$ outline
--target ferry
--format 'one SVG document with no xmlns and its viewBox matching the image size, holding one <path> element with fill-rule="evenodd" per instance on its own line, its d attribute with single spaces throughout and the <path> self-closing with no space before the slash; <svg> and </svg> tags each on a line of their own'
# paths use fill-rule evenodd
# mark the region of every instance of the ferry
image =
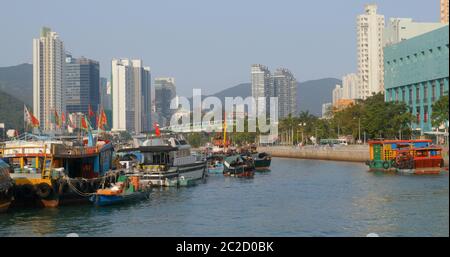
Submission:
<svg viewBox="0 0 450 257">
<path fill-rule="evenodd" d="M 203 158 L 199 158 L 191 153 L 191 147 L 184 138 L 178 138 L 170 136 L 166 138 L 161 137 L 151 138 L 143 142 L 142 146 L 138 148 L 143 157 L 143 162 L 139 165 L 138 170 L 142 180 L 144 181 L 148 181 L 154 186 L 162 186 L 166 187 L 179 186 L 187 186 L 194 185 L 199 181 L 206 178 L 207 163 Z"/>
<path fill-rule="evenodd" d="M 4 162 L 4 161 L 0 159 L 0 213 L 7 211 L 13 199 L 13 183 L 11 178 L 10 177 L 9 173 L 10 169 L 9 165 Z"/>
<path fill-rule="evenodd" d="M 113 145 L 107 140 L 98 140 L 94 142 L 89 139 L 75 139 L 67 140 L 35 137 L 27 140 L 17 140 L 4 142 L 0 147 L 0 157 L 11 166 L 11 177 L 14 182 L 14 199 L 12 206 L 30 205 L 44 207 L 56 207 L 62 205 L 74 203 L 89 202 L 88 197 L 98 189 L 101 185 L 109 183 L 118 178 L 118 171 L 112 171 L 112 161 Z"/>
<path fill-rule="evenodd" d="M 424 174 L 440 174 L 444 169 L 444 161 L 442 155 L 442 148 L 437 146 L 433 146 L 431 140 L 380 140 L 376 141 L 369 141 L 370 159 L 366 163 L 370 171 L 388 171 L 411 174 L 415 174 L 419 175 Z"/>
</svg>

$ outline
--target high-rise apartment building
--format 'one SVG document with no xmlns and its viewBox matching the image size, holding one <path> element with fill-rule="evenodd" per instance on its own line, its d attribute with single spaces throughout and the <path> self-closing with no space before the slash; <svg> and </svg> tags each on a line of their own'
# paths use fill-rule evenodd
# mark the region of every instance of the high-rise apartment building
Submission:
<svg viewBox="0 0 450 257">
<path fill-rule="evenodd" d="M 412 20 L 414 19 L 408 18 L 391 18 L 387 24 L 384 30 L 383 42 L 383 46 L 387 46 L 398 43 L 411 38 L 418 36 L 445 26 L 445 24 L 439 23 L 432 23 L 416 22 Z"/>
<path fill-rule="evenodd" d="M 111 88 L 111 84 L 108 80 L 107 78 L 100 77 L 100 106 L 105 110 L 112 110 L 112 101 Z"/>
<path fill-rule="evenodd" d="M 270 97 L 274 97 L 274 91 L 271 74 L 269 70 L 266 66 L 258 64 L 254 64 L 251 68 L 252 93 L 252 95 L 257 102 L 259 97 L 266 97 L 266 106 L 262 106 L 267 109 L 266 110 L 268 113 L 270 110 L 269 105 L 270 101 Z"/>
<path fill-rule="evenodd" d="M 449 24 L 449 0 L 441 0 L 440 3 L 440 19 L 441 23 L 445 24 Z"/>
<path fill-rule="evenodd" d="M 359 99 L 358 90 L 358 78 L 357 74 L 353 73 L 351 73 L 344 76 L 343 75 L 342 82 L 342 98 L 347 99 Z"/>
<path fill-rule="evenodd" d="M 343 87 L 340 85 L 336 85 L 332 92 L 332 102 L 333 106 L 337 105 L 339 101 L 339 100 L 343 99 Z"/>
<path fill-rule="evenodd" d="M 170 109 L 170 104 L 172 99 L 176 97 L 176 92 L 175 79 L 171 77 L 165 78 L 155 78 L 154 84 L 155 104 L 155 112 L 157 115 L 158 122 L 160 126 L 165 126 L 169 125 L 172 115 L 175 110 Z"/>
<path fill-rule="evenodd" d="M 66 57 L 64 69 L 64 77 L 65 99 L 66 111 L 69 113 L 81 113 L 88 114 L 89 106 L 91 106 L 92 111 L 97 114 L 100 102 L 100 85 L 99 62 L 82 57 L 83 58 L 73 58 L 70 54 L 66 54 Z"/>
<path fill-rule="evenodd" d="M 59 115 L 65 111 L 63 79 L 64 79 L 63 68 L 64 70 L 65 54 L 64 45 L 56 32 L 51 31 L 51 28 L 42 28 L 40 37 L 33 39 L 33 113 L 40 121 L 41 128 L 45 131 L 52 131 L 56 129 L 56 125 L 52 121 L 52 117 L 56 111 Z"/>
<path fill-rule="evenodd" d="M 294 76 L 289 70 L 285 69 L 277 69 L 273 75 L 273 84 L 274 96 L 278 97 L 278 114 L 279 118 L 285 118 L 291 115 L 295 116 L 297 109 L 297 82 Z"/>
<path fill-rule="evenodd" d="M 384 22 L 384 16 L 377 13 L 377 5 L 370 4 L 365 6 L 365 13 L 358 16 L 357 19 L 357 33 L 358 65 L 358 72 L 359 82 L 358 81 L 359 90 L 358 94 L 363 100 L 375 93 L 382 92 L 384 88 L 383 39 Z"/>
<path fill-rule="evenodd" d="M 150 68 L 143 66 L 142 60 L 116 59 L 112 59 L 112 103 L 113 123 L 112 130 L 117 131 L 128 131 L 134 133 L 139 133 L 151 130 L 151 85 Z"/>
</svg>

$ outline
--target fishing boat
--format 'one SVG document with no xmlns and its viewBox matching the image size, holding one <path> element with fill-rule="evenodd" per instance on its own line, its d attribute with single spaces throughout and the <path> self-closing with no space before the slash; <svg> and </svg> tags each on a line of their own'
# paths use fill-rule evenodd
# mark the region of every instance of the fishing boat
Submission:
<svg viewBox="0 0 450 257">
<path fill-rule="evenodd" d="M 252 155 L 255 167 L 256 170 L 261 171 L 265 171 L 270 170 L 271 160 L 271 156 L 267 153 L 263 152 L 261 153 L 257 153 Z"/>
<path fill-rule="evenodd" d="M 208 173 L 213 174 L 223 174 L 224 168 L 223 162 L 224 156 L 222 155 L 211 155 L 211 156 L 207 158 L 208 168 Z"/>
<path fill-rule="evenodd" d="M 138 172 L 142 175 L 142 179 L 148 181 L 155 186 L 164 186 L 168 187 L 177 186 L 187 186 L 194 185 L 199 181 L 206 177 L 207 164 L 206 160 L 201 159 L 191 153 L 191 147 L 185 139 L 181 137 L 169 136 L 167 137 L 161 137 L 151 138 L 145 141 L 142 146 L 139 147 L 139 150 L 143 156 L 143 162 L 139 165 Z"/>
<path fill-rule="evenodd" d="M 7 141 L 0 146 L 0 158 L 10 165 L 12 171 L 10 175 L 14 182 L 14 199 L 12 206 L 30 205 L 44 207 L 55 207 L 67 204 L 89 202 L 88 196 L 96 191 L 101 185 L 110 183 L 118 178 L 118 171 L 113 170 L 112 161 L 113 146 L 108 140 L 76 139 L 58 139 L 34 136 L 24 140 Z"/>
<path fill-rule="evenodd" d="M 250 178 L 254 176 L 254 165 L 250 161 L 245 159 L 240 155 L 231 155 L 233 156 L 229 156 L 224 159 L 224 175 L 227 176 L 243 178 Z"/>
<path fill-rule="evenodd" d="M 97 206 L 104 206 L 127 203 L 140 200 L 147 199 L 150 197 L 150 184 L 140 184 L 140 176 L 129 176 L 121 175 L 116 183 L 112 183 L 108 188 L 103 188 L 99 189 L 89 198 L 92 203 Z"/>
<path fill-rule="evenodd" d="M 370 153 L 370 159 L 366 163 L 369 167 L 369 171 L 389 171 L 410 174 L 415 174 L 419 175 L 428 174 L 439 174 L 443 171 L 444 163 L 442 155 L 442 148 L 437 146 L 433 146 L 431 140 L 378 140 L 378 141 L 369 141 Z"/>
<path fill-rule="evenodd" d="M 10 166 L 0 159 L 0 213 L 5 212 L 9 207 L 13 199 L 13 183 L 11 178 L 10 177 L 9 172 Z"/>
</svg>

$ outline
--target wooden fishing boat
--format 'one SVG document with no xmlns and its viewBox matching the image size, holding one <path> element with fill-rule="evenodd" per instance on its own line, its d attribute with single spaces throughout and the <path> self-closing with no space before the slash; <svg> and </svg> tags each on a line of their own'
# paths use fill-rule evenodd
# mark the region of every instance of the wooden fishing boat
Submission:
<svg viewBox="0 0 450 257">
<path fill-rule="evenodd" d="M 149 184 L 141 184 L 138 176 L 120 176 L 117 182 L 112 184 L 107 188 L 98 189 L 96 193 L 95 193 L 89 198 L 92 203 L 97 206 L 106 206 L 111 205 L 122 204 L 140 200 L 147 199 L 150 197 L 150 190 L 151 188 Z"/>
<path fill-rule="evenodd" d="M 9 172 L 10 168 L 8 164 L 7 164 L 2 160 L 0 158 L 0 213 L 7 211 L 13 199 L 13 183 L 11 178 L 10 177 Z"/>
<path fill-rule="evenodd" d="M 243 159 L 241 155 L 232 155 L 234 156 L 229 156 L 224 159 L 224 175 L 227 176 L 243 178 L 251 178 L 253 177 L 255 172 L 254 169 L 254 165 L 250 161 Z"/>
<path fill-rule="evenodd" d="M 118 171 L 113 170 L 112 159 L 113 148 L 111 142 L 104 140 L 97 140 L 93 142 L 89 140 L 66 139 L 66 140 L 59 139 L 30 137 L 26 140 L 17 140 L 4 142 L 0 147 L 0 158 L 10 165 L 12 171 L 10 175 L 14 182 L 14 199 L 12 206 L 22 206 L 55 207 L 67 204 L 89 202 L 88 196 L 96 191 L 101 185 L 115 180 L 118 176 Z"/>
<path fill-rule="evenodd" d="M 440 174 L 444 169 L 444 161 L 442 155 L 442 148 L 440 147 L 431 145 L 432 141 L 430 140 L 382 140 L 378 141 L 369 141 L 370 153 L 370 159 L 366 163 L 369 167 L 369 171 L 390 171 L 411 174 Z"/>
<path fill-rule="evenodd" d="M 266 171 L 270 170 L 271 160 L 271 156 L 267 153 L 263 152 L 261 153 L 257 153 L 252 155 L 254 161 L 255 169 L 258 171 Z"/>
</svg>

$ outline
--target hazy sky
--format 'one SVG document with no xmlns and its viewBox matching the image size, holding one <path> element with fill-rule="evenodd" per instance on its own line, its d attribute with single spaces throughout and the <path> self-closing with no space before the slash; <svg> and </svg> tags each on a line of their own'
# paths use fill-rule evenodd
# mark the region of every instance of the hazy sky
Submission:
<svg viewBox="0 0 450 257">
<path fill-rule="evenodd" d="M 281 66 L 290 69 L 299 81 L 329 77 L 339 77 L 356 70 L 356 16 L 363 12 L 365 1 L 357 0 L 276 0 L 271 1 L 259 0 L 163 0 L 159 1 L 115 0 L 69 0 L 10 1 L 0 0 L 0 67 L 32 62 L 32 38 L 39 36 L 41 26 L 49 26 L 61 36 L 67 50 L 75 56 L 83 56 L 100 61 L 102 76 L 110 76 L 110 60 L 115 57 L 143 58 L 144 64 L 151 67 L 152 77 L 171 76 L 175 77 L 178 92 L 182 95 L 192 96 L 191 87 L 201 88 L 209 94 L 240 83 L 250 81 L 250 65 L 254 63 L 266 64 L 272 70 Z M 439 21 L 439 0 L 378 0 L 378 12 L 388 17 L 410 17 L 418 21 L 435 22 Z"/>
</svg>

